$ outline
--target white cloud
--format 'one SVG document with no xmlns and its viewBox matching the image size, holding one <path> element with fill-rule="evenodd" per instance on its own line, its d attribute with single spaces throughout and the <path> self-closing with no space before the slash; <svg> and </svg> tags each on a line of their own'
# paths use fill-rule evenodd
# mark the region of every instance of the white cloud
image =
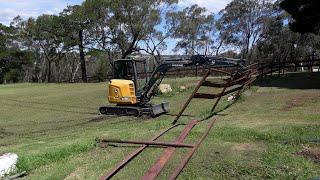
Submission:
<svg viewBox="0 0 320 180">
<path fill-rule="evenodd" d="M 205 7 L 208 11 L 215 13 L 217 13 L 224 8 L 227 4 L 231 2 L 233 0 L 181 0 L 183 1 L 179 2 L 179 6 L 183 7 L 183 8 L 191 5 L 196 4 L 201 7 Z"/>
<path fill-rule="evenodd" d="M 67 5 L 81 4 L 84 0 L 0 0 L 0 23 L 4 24 L 9 25 L 13 18 L 19 15 L 25 18 L 32 17 L 36 17 L 44 13 L 49 14 L 57 14 L 63 10 Z M 183 8 L 197 3 L 200 7 L 204 7 L 209 10 L 209 12 L 217 13 L 227 5 L 232 0 L 181 0 L 178 5 L 178 6 Z"/>
<path fill-rule="evenodd" d="M 9 25 L 13 18 L 19 15 L 23 18 L 34 17 L 36 17 L 42 14 L 57 14 L 63 10 L 67 5 L 81 4 L 83 0 L 30 0 L 0 0 L 0 23 L 2 23 L 6 25 Z"/>
</svg>

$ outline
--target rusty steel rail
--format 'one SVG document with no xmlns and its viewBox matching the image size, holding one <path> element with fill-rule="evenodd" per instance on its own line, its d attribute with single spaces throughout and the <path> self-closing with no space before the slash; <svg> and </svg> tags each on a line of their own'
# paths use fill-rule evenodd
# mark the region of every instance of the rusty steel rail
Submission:
<svg viewBox="0 0 320 180">
<path fill-rule="evenodd" d="M 230 73 L 228 72 L 215 69 L 210 69 L 206 72 L 201 80 L 196 86 L 194 90 L 187 100 L 178 114 L 175 118 L 172 123 L 173 124 L 177 123 L 179 119 L 182 115 L 190 103 L 193 98 L 212 99 L 217 99 L 211 109 L 212 114 L 223 96 L 234 92 L 237 91 L 237 97 L 241 90 L 243 89 L 244 85 L 249 79 L 250 73 L 253 71 L 247 67 L 246 70 L 240 73 L 244 74 L 240 77 L 236 77 L 237 72 L 239 72 L 239 70 L 235 71 L 235 73 Z M 220 84 L 209 81 L 206 80 L 212 71 L 216 71 L 224 73 L 229 75 L 231 77 L 226 79 L 226 83 L 224 84 Z M 222 88 L 221 92 L 216 94 L 198 93 L 199 90 L 201 86 Z M 236 85 L 240 85 L 240 87 L 236 87 L 232 89 L 228 90 L 226 89 Z"/>
<path fill-rule="evenodd" d="M 189 161 L 193 155 L 195 153 L 209 133 L 213 126 L 216 121 L 216 119 L 213 119 L 208 125 L 207 129 L 206 130 L 200 139 L 194 147 L 189 151 L 187 155 L 176 168 L 175 170 L 169 178 L 169 180 L 173 180 L 177 178 L 186 165 Z"/>
<path fill-rule="evenodd" d="M 153 166 L 151 166 L 141 179 L 144 180 L 152 180 L 156 178 L 163 168 L 167 162 L 173 154 L 176 148 L 172 147 L 168 147 L 158 159 Z M 188 134 L 191 130 L 198 122 L 197 120 L 193 120 L 188 123 L 188 124 L 175 141 L 175 143 L 180 143 L 184 141 Z"/>
<path fill-rule="evenodd" d="M 190 95 L 188 99 L 176 117 L 173 121 L 172 124 L 176 124 L 178 120 L 182 115 L 185 110 L 190 103 L 192 99 L 197 92 L 200 88 L 202 86 L 203 82 L 205 82 L 207 77 L 209 76 L 211 71 L 209 69 L 204 75 L 200 82 L 197 84 L 194 90 L 191 95 Z"/>
<path fill-rule="evenodd" d="M 178 147 L 191 148 L 195 146 L 190 144 L 176 143 L 167 142 L 151 141 L 144 141 L 126 140 L 108 139 L 99 139 L 96 141 L 104 143 L 113 143 L 130 144 L 146 145 L 153 146 L 159 146 L 176 147 L 176 148 Z"/>
<path fill-rule="evenodd" d="M 218 98 L 215 103 L 210 112 L 213 113 L 218 104 L 225 92 L 228 87 L 230 87 L 230 85 L 234 79 L 234 78 L 233 74 L 230 79 L 226 84 L 225 87 L 224 86 L 221 92 L 218 97 Z"/>
<path fill-rule="evenodd" d="M 210 71 L 213 72 L 223 73 L 224 74 L 231 75 L 232 73 L 225 70 L 214 68 L 210 68 Z"/>
<path fill-rule="evenodd" d="M 134 151 L 129 155 L 126 157 L 120 162 L 112 169 L 106 174 L 100 177 L 101 180 L 106 180 L 110 179 L 126 165 L 138 155 L 145 149 L 149 146 L 148 145 L 144 145 Z M 153 141 L 157 140 L 159 138 L 172 129 L 182 124 L 176 124 L 171 126 L 156 136 L 151 139 Z"/>
</svg>

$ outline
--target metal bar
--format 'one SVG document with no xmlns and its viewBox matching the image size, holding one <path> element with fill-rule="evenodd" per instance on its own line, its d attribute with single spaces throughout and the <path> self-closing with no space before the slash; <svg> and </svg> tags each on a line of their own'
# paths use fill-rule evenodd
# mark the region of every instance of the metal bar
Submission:
<svg viewBox="0 0 320 180">
<path fill-rule="evenodd" d="M 215 87 L 220 88 L 225 86 L 225 84 L 217 83 L 209 81 L 204 81 L 202 85 L 202 86 L 211 87 Z"/>
<path fill-rule="evenodd" d="M 226 85 L 221 92 L 218 97 L 218 98 L 215 103 L 211 110 L 211 113 L 213 113 L 218 104 L 222 97 L 223 96 L 225 95 L 225 92 L 228 87 L 229 87 L 230 84 L 230 82 L 231 84 L 234 79 L 234 75 L 232 75 L 229 80 L 226 84 Z"/>
<path fill-rule="evenodd" d="M 243 88 L 240 86 L 233 89 L 231 89 L 229 90 L 224 92 L 223 96 L 227 95 L 228 94 L 232 93 L 241 89 Z"/>
<path fill-rule="evenodd" d="M 251 87 L 252 83 L 255 82 L 257 78 L 256 77 L 252 77 L 251 79 L 247 81 L 243 89 L 245 90 Z"/>
<path fill-rule="evenodd" d="M 225 91 L 222 95 L 221 93 L 217 94 L 212 94 L 200 93 L 196 93 L 194 96 L 194 98 L 207 99 L 214 99 L 221 96 L 225 96 L 226 95 L 242 89 L 242 87 L 240 86 L 233 89 L 229 89 L 231 90 Z"/>
<path fill-rule="evenodd" d="M 197 85 L 192 93 L 189 97 L 188 99 L 182 108 L 179 113 L 174 120 L 172 124 L 176 124 L 178 120 L 181 116 L 187 107 L 190 103 L 195 93 L 199 90 L 203 83 L 209 75 L 210 74 L 210 70 L 208 70 L 205 74 L 201 80 Z"/>
<path fill-rule="evenodd" d="M 235 80 L 233 80 L 228 86 L 228 83 L 226 83 L 222 84 L 209 81 L 204 81 L 202 85 L 203 86 L 209 87 L 213 87 L 222 88 L 227 86 L 231 87 L 230 86 L 236 85 L 240 83 L 244 83 L 242 82 L 247 80 L 247 78 L 246 77 L 242 77 L 240 78 L 239 78 Z M 230 81 L 230 77 L 229 79 L 226 81 Z"/>
<path fill-rule="evenodd" d="M 218 97 L 218 94 L 213 94 L 199 93 L 195 93 L 194 98 L 207 99 L 214 99 Z"/>
<path fill-rule="evenodd" d="M 134 151 L 129 155 L 126 157 L 120 162 L 111 170 L 105 175 L 99 178 L 102 180 L 106 180 L 110 179 L 118 172 L 127 164 L 138 155 L 146 148 L 148 147 L 148 145 L 144 145 Z M 156 140 L 169 131 L 174 128 L 180 125 L 179 123 L 168 128 L 162 132 L 158 135 L 152 138 L 151 140 L 154 141 Z"/>
<path fill-rule="evenodd" d="M 254 66 L 257 66 L 258 64 L 259 63 L 255 63 L 251 64 L 247 66 L 246 67 L 246 68 L 250 68 Z"/>
<path fill-rule="evenodd" d="M 247 81 L 243 83 L 240 87 L 241 87 L 237 92 L 235 96 L 237 99 L 239 97 L 241 92 L 245 86 L 245 85 Z M 251 71 L 248 71 L 247 75 L 246 76 L 248 79 L 249 81 L 251 77 L 250 78 Z"/>
<path fill-rule="evenodd" d="M 252 78 L 246 82 L 245 86 L 251 86 L 251 85 L 256 79 L 256 77 L 254 77 Z"/>
<path fill-rule="evenodd" d="M 244 81 L 248 80 L 247 79 L 244 75 L 243 77 L 241 77 L 237 79 L 232 80 L 229 85 L 230 86 L 236 85 L 243 82 Z"/>
<path fill-rule="evenodd" d="M 211 71 L 222 73 L 229 75 L 233 74 L 229 72 L 224 70 L 214 68 L 210 68 L 210 72 Z"/>
<path fill-rule="evenodd" d="M 99 139 L 98 141 L 105 143 L 117 143 L 132 144 L 149 145 L 163 146 L 176 147 L 184 147 L 191 148 L 194 146 L 190 144 L 176 143 L 167 142 L 151 141 L 142 141 L 126 140 L 109 139 Z"/>
<path fill-rule="evenodd" d="M 156 178 L 163 168 L 167 162 L 173 154 L 176 148 L 172 147 L 168 147 L 158 159 L 149 169 L 144 175 L 141 179 L 144 180 L 152 180 Z M 188 123 L 188 124 L 175 141 L 175 143 L 179 143 L 183 142 L 183 141 L 191 130 L 198 122 L 197 120 L 193 120 Z"/>
<path fill-rule="evenodd" d="M 173 173 L 169 178 L 169 180 L 173 180 L 177 178 L 186 165 L 189 161 L 193 155 L 200 146 L 204 139 L 206 138 L 210 131 L 216 121 L 216 119 L 213 119 L 208 125 L 208 126 L 206 130 L 199 141 L 198 142 L 188 153 L 187 155 L 181 162 L 177 167 Z"/>
</svg>

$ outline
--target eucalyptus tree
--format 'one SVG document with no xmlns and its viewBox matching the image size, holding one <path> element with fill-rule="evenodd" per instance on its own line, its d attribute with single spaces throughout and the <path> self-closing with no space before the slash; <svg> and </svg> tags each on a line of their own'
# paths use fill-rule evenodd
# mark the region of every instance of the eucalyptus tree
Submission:
<svg viewBox="0 0 320 180">
<path fill-rule="evenodd" d="M 141 44 L 141 50 L 148 54 L 152 56 L 154 60 L 154 65 L 159 64 L 161 60 L 161 56 L 163 53 L 167 48 L 167 41 L 170 37 L 171 36 L 170 29 L 170 24 L 166 22 L 166 17 L 167 13 L 171 12 L 177 7 L 174 5 L 169 3 L 167 4 L 163 4 L 157 8 L 160 18 L 160 23 L 151 31 L 147 33 Z"/>
<path fill-rule="evenodd" d="M 18 32 L 17 29 L 12 26 L 8 27 L 9 26 L 2 25 L 0 22 L 0 83 L 3 83 L 5 81 L 17 82 L 23 80 L 24 78 L 25 73 L 24 69 L 25 67 L 30 65 L 31 63 L 32 58 L 32 54 L 33 53 L 28 50 L 19 48 L 17 40 L 17 36 Z"/>
<path fill-rule="evenodd" d="M 245 58 L 248 54 L 250 48 L 256 44 L 260 37 L 263 27 L 264 23 L 264 19 L 272 15 L 272 11 L 270 7 L 272 4 L 270 0 L 234 0 L 226 6 L 220 13 L 221 17 L 220 21 L 221 29 L 227 33 L 221 34 L 224 39 L 229 39 L 233 45 L 238 46 L 242 53 L 242 57 Z"/>
<path fill-rule="evenodd" d="M 142 49 L 139 45 L 139 42 L 148 38 L 150 34 L 154 33 L 156 30 L 156 26 L 161 23 L 161 12 L 160 7 L 166 5 L 170 5 L 177 2 L 177 0 L 156 0 L 152 1 L 138 0 L 133 1 L 121 0 L 114 0 L 110 2 L 110 16 L 108 22 L 108 30 L 110 34 L 111 44 L 115 46 L 116 49 L 118 49 L 121 55 L 121 58 L 125 58 L 134 52 L 138 52 Z"/>
<path fill-rule="evenodd" d="M 92 22 L 89 19 L 83 6 L 79 5 L 75 5 L 73 6 L 69 6 L 60 13 L 61 23 L 61 28 L 64 32 L 64 43 L 71 47 L 72 47 L 79 52 L 79 60 L 80 58 L 82 80 L 83 82 L 87 82 L 87 74 L 85 58 L 87 46 L 89 46 L 89 42 L 88 39 L 90 35 L 88 34 L 88 30 L 90 27 Z"/>
<path fill-rule="evenodd" d="M 52 64 L 61 60 L 67 52 L 69 52 L 70 48 L 65 42 L 64 38 L 65 38 L 63 29 L 61 27 L 61 20 L 59 16 L 53 15 L 41 15 L 34 21 L 30 20 L 28 24 L 27 30 L 29 35 L 37 46 L 39 46 L 41 50 L 40 53 L 43 54 L 45 61 L 46 59 L 47 71 L 47 81 L 50 82 L 52 81 Z"/>
<path fill-rule="evenodd" d="M 168 23 L 170 24 L 172 37 L 176 39 L 177 43 L 175 49 L 177 51 L 183 49 L 185 52 L 185 54 L 207 54 L 213 42 L 212 38 L 214 34 L 215 30 L 214 22 L 215 23 L 213 14 L 211 14 L 204 8 L 200 7 L 197 5 L 192 5 L 191 7 L 187 7 L 180 11 L 170 12 L 167 15 Z"/>
</svg>

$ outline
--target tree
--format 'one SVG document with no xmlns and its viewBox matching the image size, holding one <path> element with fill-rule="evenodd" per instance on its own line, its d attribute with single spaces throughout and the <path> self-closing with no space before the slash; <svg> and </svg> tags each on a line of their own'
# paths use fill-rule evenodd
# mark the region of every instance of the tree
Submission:
<svg viewBox="0 0 320 180">
<path fill-rule="evenodd" d="M 54 15 L 40 15 L 33 23 L 29 23 L 27 28 L 30 35 L 35 43 L 41 48 L 41 52 L 44 56 L 47 63 L 47 82 L 52 82 L 52 64 L 62 59 L 67 52 L 69 51 L 70 47 L 64 43 L 64 36 L 61 34 L 65 33 L 61 27 L 61 20 L 58 16 Z"/>
<path fill-rule="evenodd" d="M 212 37 L 214 34 L 214 18 L 212 14 L 207 15 L 208 13 L 206 9 L 202 8 L 197 5 L 193 5 L 186 8 L 181 11 L 173 12 L 169 12 L 167 16 L 171 27 L 171 33 L 173 38 L 179 39 L 176 45 L 175 50 L 184 49 L 186 54 L 207 54 L 212 43 Z"/>
<path fill-rule="evenodd" d="M 12 41 L 17 32 L 12 27 L 8 27 L 0 23 L 0 83 L 4 83 L 2 82 L 7 81 L 17 82 L 23 78 L 23 67 L 30 64 L 32 54 L 28 51 L 23 51 L 18 48 L 13 46 Z"/>
<path fill-rule="evenodd" d="M 86 34 L 87 33 L 91 23 L 89 19 L 83 6 L 77 5 L 73 6 L 69 6 L 60 13 L 61 21 L 63 30 L 65 35 L 64 42 L 65 43 L 72 47 L 78 46 L 77 51 L 78 49 L 79 53 L 81 68 L 82 80 L 83 82 L 87 82 L 86 62 L 85 61 L 85 51 L 86 47 L 88 44 L 88 37 L 86 37 L 90 35 Z M 93 13 L 95 12 L 90 12 Z"/>
<path fill-rule="evenodd" d="M 294 21 L 290 22 L 290 29 L 294 31 L 295 32 L 305 33 L 310 32 L 315 34 L 319 34 L 320 32 L 320 2 L 317 0 L 283 0 L 280 4 L 281 7 L 291 15 Z"/>
<path fill-rule="evenodd" d="M 243 58 L 246 58 L 249 52 L 249 49 L 254 45 L 255 45 L 258 40 L 262 30 L 264 18 L 272 15 L 272 11 L 270 9 L 271 3 L 267 0 L 234 0 L 226 6 L 220 13 L 221 15 L 221 19 L 222 29 L 228 33 L 221 34 L 224 39 L 229 39 L 233 41 L 233 44 L 239 47 Z"/>
<path fill-rule="evenodd" d="M 169 3 L 170 4 L 162 4 L 159 8 L 158 6 L 158 10 L 161 20 L 161 21 L 154 30 L 149 32 L 143 40 L 142 46 L 142 50 L 153 57 L 154 61 L 154 69 L 156 65 L 160 63 L 161 59 L 162 52 L 164 52 L 167 48 L 166 40 L 170 38 L 171 34 L 170 33 L 170 23 L 166 23 L 166 15 L 174 10 L 175 6 Z"/>
<path fill-rule="evenodd" d="M 176 0 L 160 0 L 150 1 L 138 0 L 134 1 L 118 0 L 112 0 L 110 7 L 110 13 L 111 15 L 107 24 L 109 29 L 111 42 L 110 43 L 118 49 L 120 50 L 121 58 L 125 58 L 129 55 L 134 52 L 140 51 L 139 43 L 142 40 L 147 38 L 147 36 L 156 31 L 156 26 L 160 24 L 161 20 L 159 7 L 163 6 L 165 4 L 171 4 L 176 2 Z"/>
</svg>

